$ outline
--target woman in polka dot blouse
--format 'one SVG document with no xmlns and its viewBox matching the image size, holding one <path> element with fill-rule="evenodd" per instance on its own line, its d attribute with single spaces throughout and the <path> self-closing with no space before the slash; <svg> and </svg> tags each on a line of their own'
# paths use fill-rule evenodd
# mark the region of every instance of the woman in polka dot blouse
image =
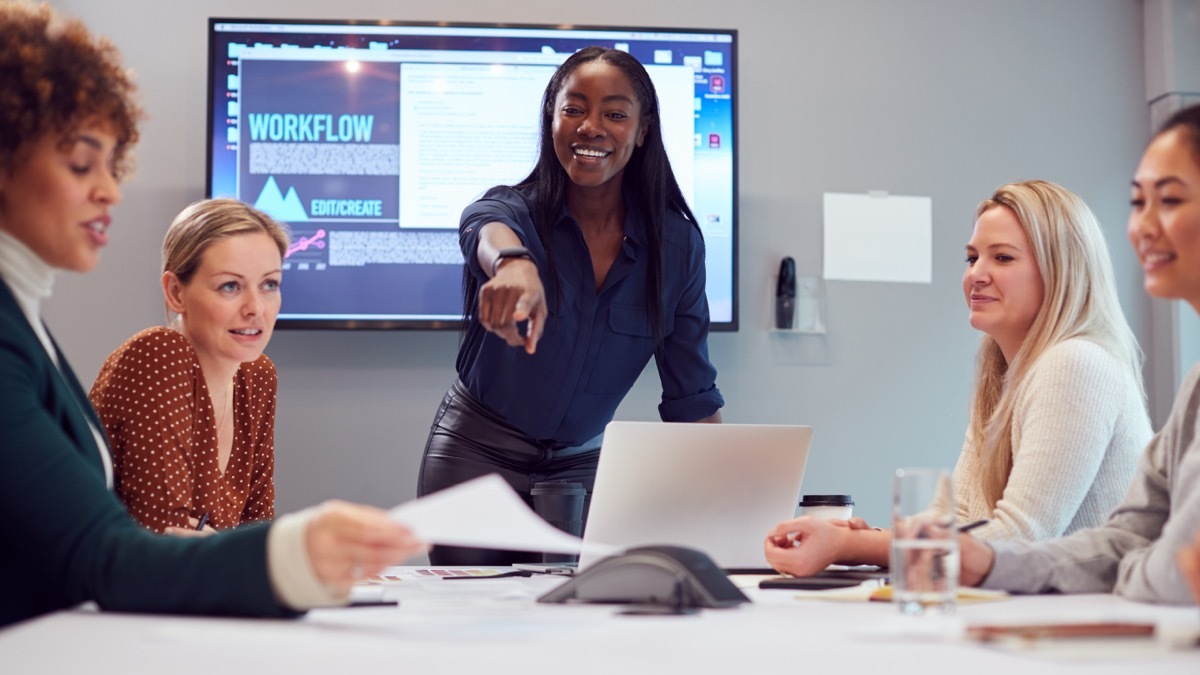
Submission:
<svg viewBox="0 0 1200 675">
<path fill-rule="evenodd" d="M 200 201 L 181 212 L 169 229 L 163 246 L 163 289 L 171 325 L 142 330 L 119 347 L 105 362 L 89 395 L 111 440 L 116 491 L 136 521 L 159 533 L 171 528 L 194 529 L 206 513 L 208 525 L 219 530 L 274 517 L 273 444 L 276 373 L 272 362 L 262 353 L 270 338 L 280 304 L 281 261 L 289 243 L 286 229 L 267 215 L 234 199 Z"/>
</svg>

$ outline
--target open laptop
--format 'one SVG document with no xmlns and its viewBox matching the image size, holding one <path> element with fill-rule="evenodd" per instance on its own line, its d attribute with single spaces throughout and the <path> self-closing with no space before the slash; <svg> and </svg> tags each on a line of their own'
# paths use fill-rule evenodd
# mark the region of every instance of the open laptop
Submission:
<svg viewBox="0 0 1200 675">
<path fill-rule="evenodd" d="M 613 421 L 606 427 L 583 540 L 624 547 L 660 544 L 680 545 L 703 551 L 723 569 L 767 567 L 762 547 L 767 532 L 776 524 L 794 516 L 812 436 L 812 427 L 804 426 L 630 422 Z M 579 560 L 581 570 L 603 556 L 584 553 Z"/>
</svg>

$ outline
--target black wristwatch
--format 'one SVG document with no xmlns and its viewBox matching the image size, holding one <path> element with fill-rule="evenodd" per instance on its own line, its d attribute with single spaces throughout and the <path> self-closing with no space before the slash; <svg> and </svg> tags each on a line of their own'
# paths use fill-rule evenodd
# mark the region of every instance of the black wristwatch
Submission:
<svg viewBox="0 0 1200 675">
<path fill-rule="evenodd" d="M 491 269 L 491 276 L 495 276 L 499 265 L 504 259 L 519 258 L 534 261 L 532 254 L 525 246 L 515 246 L 500 249 L 497 253 Z"/>
</svg>

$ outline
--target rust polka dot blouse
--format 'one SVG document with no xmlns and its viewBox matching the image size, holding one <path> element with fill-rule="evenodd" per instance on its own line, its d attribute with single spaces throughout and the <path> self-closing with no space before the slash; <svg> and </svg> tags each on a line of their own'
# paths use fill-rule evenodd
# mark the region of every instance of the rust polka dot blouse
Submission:
<svg viewBox="0 0 1200 675">
<path fill-rule="evenodd" d="M 107 358 L 89 394 L 110 439 L 117 493 L 137 522 L 158 533 L 169 526 L 189 527 L 188 519 L 209 513 L 209 523 L 220 530 L 250 521 L 274 518 L 273 455 L 274 412 L 277 383 L 275 367 L 265 355 L 238 368 L 233 390 L 234 440 L 226 472 L 219 470 L 215 411 L 195 351 L 184 335 L 172 329 L 157 326 L 134 335 Z"/>
</svg>

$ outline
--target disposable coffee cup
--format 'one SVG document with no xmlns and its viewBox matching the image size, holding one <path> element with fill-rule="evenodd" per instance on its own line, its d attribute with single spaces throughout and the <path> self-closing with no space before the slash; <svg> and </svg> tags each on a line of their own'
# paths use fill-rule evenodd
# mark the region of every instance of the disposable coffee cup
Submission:
<svg viewBox="0 0 1200 675">
<path fill-rule="evenodd" d="M 798 505 L 797 515 L 808 516 L 825 520 L 834 519 L 846 520 L 852 517 L 854 503 L 850 495 L 804 495 Z"/>
<path fill-rule="evenodd" d="M 581 536 L 583 529 L 583 508 L 587 490 L 578 482 L 556 481 L 543 481 L 535 484 L 531 491 L 535 512 L 554 527 L 574 536 Z M 578 558 L 577 554 L 543 553 L 543 562 L 550 563 L 577 562 Z"/>
</svg>

